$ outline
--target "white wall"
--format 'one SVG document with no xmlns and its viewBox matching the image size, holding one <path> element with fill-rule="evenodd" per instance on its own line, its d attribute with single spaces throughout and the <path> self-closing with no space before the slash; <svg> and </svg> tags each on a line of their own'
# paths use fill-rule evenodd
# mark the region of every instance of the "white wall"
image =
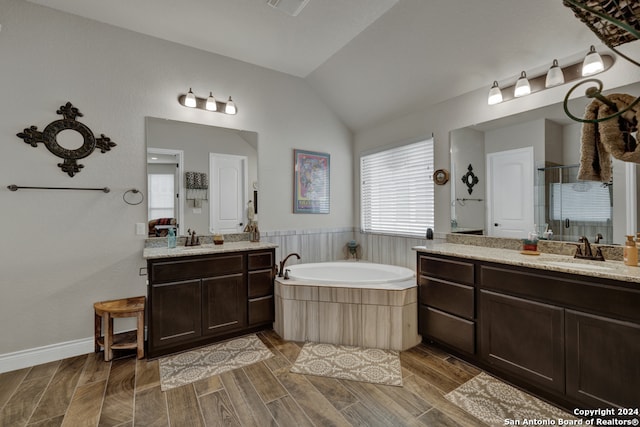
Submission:
<svg viewBox="0 0 640 427">
<path fill-rule="evenodd" d="M 93 336 L 93 301 L 146 294 L 145 278 L 138 275 L 138 269 L 146 265 L 141 256 L 145 236 L 136 236 L 134 223 L 146 223 L 146 205 L 132 206 L 123 203 L 123 193 L 132 187 L 146 190 L 145 117 L 150 116 L 253 131 L 259 134 L 260 224 L 262 230 L 353 227 L 352 135 L 303 80 L 202 51 L 148 37 L 19 0 L 0 0 L 0 56 L 2 60 L 0 84 L 0 137 L 0 202 L 3 227 L 0 249 L 0 356 L 10 354 L 19 359 L 19 351 L 80 340 L 88 352 L 85 340 Z M 79 162 L 86 166 L 74 179 L 67 176 L 55 165 L 61 161 L 42 146 L 33 149 L 15 135 L 33 124 L 41 130 L 58 117 L 55 110 L 70 100 L 85 116 L 78 119 L 98 134 L 103 133 L 118 144 L 110 153 L 95 153 Z M 293 148 L 321 151 L 331 153 L 331 213 L 327 215 L 292 215 Z M 206 96 L 211 91 L 220 98 L 231 95 L 238 106 L 238 115 L 232 116 L 185 108 L 178 104 L 177 97 L 191 87 L 198 96 Z M 5 188 L 10 184 L 30 186 L 111 187 L 111 193 L 92 192 L 23 190 L 12 193 Z"/>
</svg>

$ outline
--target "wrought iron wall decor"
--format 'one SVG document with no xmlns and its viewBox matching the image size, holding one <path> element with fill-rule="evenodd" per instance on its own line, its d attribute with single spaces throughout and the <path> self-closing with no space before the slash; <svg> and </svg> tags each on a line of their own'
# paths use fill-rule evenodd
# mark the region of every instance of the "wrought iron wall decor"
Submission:
<svg viewBox="0 0 640 427">
<path fill-rule="evenodd" d="M 58 166 L 71 177 L 72 177 L 85 166 L 77 163 L 77 160 L 87 157 L 92 154 L 97 146 L 103 154 L 117 145 L 102 133 L 100 138 L 95 138 L 94 134 L 87 126 L 82 123 L 77 121 L 75 117 L 81 117 L 84 115 L 68 101 L 65 105 L 60 107 L 56 112 L 65 118 L 49 123 L 42 132 L 38 131 L 36 126 L 25 128 L 23 132 L 17 134 L 17 136 L 33 147 L 37 147 L 37 143 L 43 143 L 52 154 L 64 159 L 64 163 L 58 163 Z M 80 133 L 83 139 L 83 145 L 76 149 L 68 149 L 60 145 L 57 140 L 58 133 L 66 130 L 72 130 Z"/>
<path fill-rule="evenodd" d="M 473 173 L 473 168 L 471 164 L 469 164 L 467 173 L 466 174 L 462 176 L 462 182 L 467 186 L 468 194 L 472 194 L 473 189 L 474 185 L 478 183 L 479 181 L 478 177 Z"/>
</svg>

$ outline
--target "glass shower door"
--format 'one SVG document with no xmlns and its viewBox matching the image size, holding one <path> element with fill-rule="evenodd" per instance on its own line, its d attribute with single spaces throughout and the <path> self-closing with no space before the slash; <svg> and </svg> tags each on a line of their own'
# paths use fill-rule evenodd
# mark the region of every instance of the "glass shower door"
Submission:
<svg viewBox="0 0 640 427">
<path fill-rule="evenodd" d="M 613 236 L 612 215 L 612 183 L 604 183 L 593 181 L 581 181 L 577 179 L 578 165 L 558 166 L 539 169 L 539 182 L 543 191 L 539 193 L 544 199 L 544 223 L 548 223 L 554 234 L 554 240 L 576 241 L 582 236 L 586 236 L 592 243 L 598 234 L 602 235 L 601 243 L 612 243 Z"/>
</svg>

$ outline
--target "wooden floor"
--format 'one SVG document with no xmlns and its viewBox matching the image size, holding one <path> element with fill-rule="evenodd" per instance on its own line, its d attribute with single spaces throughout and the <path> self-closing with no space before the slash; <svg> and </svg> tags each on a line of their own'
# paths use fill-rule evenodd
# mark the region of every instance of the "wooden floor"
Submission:
<svg viewBox="0 0 640 427">
<path fill-rule="evenodd" d="M 445 399 L 444 395 L 481 371 L 435 348 L 422 344 L 401 354 L 404 387 L 384 386 L 289 373 L 289 369 L 303 344 L 285 341 L 272 331 L 258 333 L 259 337 L 276 356 L 268 360 L 165 392 L 160 391 L 158 361 L 136 360 L 133 356 L 104 363 L 102 353 L 79 356 L 16 371 L 0 374 L 0 426 L 175 426 L 182 427 L 227 425 L 232 426 L 432 426 L 443 427 L 464 426 L 477 427 L 483 424 Z"/>
</svg>

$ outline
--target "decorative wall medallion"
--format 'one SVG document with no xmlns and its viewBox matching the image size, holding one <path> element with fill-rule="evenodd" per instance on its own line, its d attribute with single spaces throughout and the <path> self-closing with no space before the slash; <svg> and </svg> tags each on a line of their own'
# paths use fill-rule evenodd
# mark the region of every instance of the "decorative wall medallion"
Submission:
<svg viewBox="0 0 640 427">
<path fill-rule="evenodd" d="M 77 163 L 77 160 L 87 157 L 98 147 L 102 154 L 117 145 L 103 134 L 97 140 L 93 133 L 87 126 L 80 122 L 76 121 L 76 117 L 81 117 L 84 115 L 68 101 L 65 105 L 55 112 L 65 118 L 51 122 L 42 132 L 38 131 L 36 126 L 32 126 L 24 129 L 23 133 L 18 133 L 17 136 L 33 147 L 37 147 L 37 143 L 44 143 L 48 150 L 55 155 L 64 159 L 64 163 L 58 163 L 58 166 L 72 178 L 78 172 L 85 166 Z M 59 144 L 57 138 L 60 133 L 67 130 L 76 131 L 83 137 L 83 145 L 76 149 L 69 149 Z"/>
<path fill-rule="evenodd" d="M 442 185 L 449 181 L 449 172 L 445 169 L 439 169 L 434 172 L 433 177 L 434 183 L 438 185 Z"/>
<path fill-rule="evenodd" d="M 473 169 L 471 164 L 469 164 L 468 168 L 468 172 L 464 175 L 462 177 L 462 182 L 466 184 L 468 191 L 469 194 L 472 194 L 473 188 L 473 186 L 479 182 L 479 180 L 477 176 L 473 173 Z"/>
</svg>

